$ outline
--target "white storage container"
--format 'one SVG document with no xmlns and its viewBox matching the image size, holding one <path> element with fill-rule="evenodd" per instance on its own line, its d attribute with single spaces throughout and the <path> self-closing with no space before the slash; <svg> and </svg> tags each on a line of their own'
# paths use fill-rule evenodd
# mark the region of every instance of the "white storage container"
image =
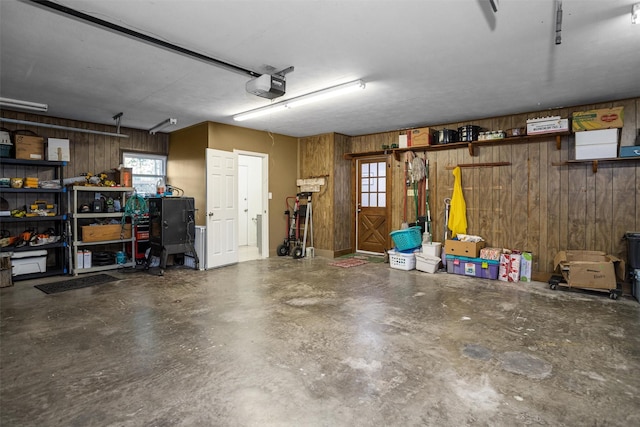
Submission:
<svg viewBox="0 0 640 427">
<path fill-rule="evenodd" d="M 18 252 L 13 254 L 11 258 L 12 270 L 12 276 L 35 273 L 42 273 L 46 272 L 46 268 L 47 250 L 37 250 L 35 251 Z"/>
<path fill-rule="evenodd" d="M 414 253 L 405 253 L 388 250 L 390 267 L 396 269 L 403 270 L 407 271 L 415 269 L 416 263 L 416 258 Z"/>
<path fill-rule="evenodd" d="M 589 131 L 581 131 L 575 133 L 575 160 L 581 160 L 601 159 L 610 158 L 616 158 L 618 154 L 618 129 L 608 129 Z"/>
<path fill-rule="evenodd" d="M 441 260 L 441 258 L 433 256 L 428 255 L 422 254 L 415 254 L 416 260 L 416 269 L 423 272 L 430 273 L 434 273 L 438 270 Z"/>
<path fill-rule="evenodd" d="M 439 242 L 432 242 L 430 243 L 423 243 L 422 246 L 422 254 L 427 255 L 433 257 L 438 257 L 438 259 L 441 255 L 441 243 Z"/>
</svg>

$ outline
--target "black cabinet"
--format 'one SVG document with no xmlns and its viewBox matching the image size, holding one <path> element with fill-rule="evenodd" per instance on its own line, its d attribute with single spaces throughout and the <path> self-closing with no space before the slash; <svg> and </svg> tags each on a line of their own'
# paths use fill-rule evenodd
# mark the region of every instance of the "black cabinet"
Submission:
<svg viewBox="0 0 640 427">
<path fill-rule="evenodd" d="M 160 256 L 160 265 L 161 273 L 166 267 L 167 256 L 173 254 L 196 253 L 194 246 L 195 232 L 195 205 L 194 198 L 188 197 L 159 197 L 148 199 L 149 213 L 149 239 L 151 255 Z M 196 254 L 195 266 L 197 270 L 199 261 Z"/>
</svg>

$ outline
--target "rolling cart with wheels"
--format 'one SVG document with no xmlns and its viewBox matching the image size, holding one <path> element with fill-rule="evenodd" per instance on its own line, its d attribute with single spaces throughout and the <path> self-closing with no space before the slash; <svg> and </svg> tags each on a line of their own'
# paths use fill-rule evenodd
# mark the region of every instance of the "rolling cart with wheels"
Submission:
<svg viewBox="0 0 640 427">
<path fill-rule="evenodd" d="M 559 286 L 570 287 L 567 282 L 562 275 L 552 275 L 548 282 L 550 290 L 557 290 Z M 599 291 L 605 291 L 609 293 L 609 298 L 615 300 L 622 294 L 622 288 L 618 282 L 615 289 L 605 289 L 583 288 L 578 289 L 587 289 Z"/>
</svg>

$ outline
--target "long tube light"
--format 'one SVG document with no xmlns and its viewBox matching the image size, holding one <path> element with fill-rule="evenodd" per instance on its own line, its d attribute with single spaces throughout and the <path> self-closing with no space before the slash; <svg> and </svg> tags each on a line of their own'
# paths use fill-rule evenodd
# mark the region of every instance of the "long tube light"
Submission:
<svg viewBox="0 0 640 427">
<path fill-rule="evenodd" d="M 173 118 L 167 118 L 167 119 L 161 122 L 150 129 L 149 130 L 149 134 L 154 134 L 163 129 L 169 126 L 177 124 L 177 119 Z"/>
<path fill-rule="evenodd" d="M 48 112 L 48 105 L 46 104 L 32 102 L 2 97 L 0 97 L 0 107 L 21 109 L 39 112 Z"/>
<path fill-rule="evenodd" d="M 113 133 L 88 129 L 75 128 L 71 127 L 51 124 L 35 122 L 23 120 L 12 119 L 8 118 L 0 117 L 0 122 L 4 122 L 18 124 L 47 128 L 77 132 L 109 136 L 124 138 L 129 138 L 129 135 L 117 133 Z"/>
<path fill-rule="evenodd" d="M 362 89 L 365 89 L 365 83 L 361 80 L 357 80 L 351 82 L 331 87 L 280 102 L 256 109 L 234 115 L 233 118 L 236 121 L 242 121 L 301 106 L 314 102 L 342 95 Z"/>
</svg>

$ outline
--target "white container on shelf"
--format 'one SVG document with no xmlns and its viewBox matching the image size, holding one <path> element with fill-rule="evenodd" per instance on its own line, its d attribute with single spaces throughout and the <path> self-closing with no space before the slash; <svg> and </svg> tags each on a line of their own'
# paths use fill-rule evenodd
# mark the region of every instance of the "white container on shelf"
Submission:
<svg viewBox="0 0 640 427">
<path fill-rule="evenodd" d="M 589 131 L 581 131 L 575 133 L 575 160 L 603 159 L 608 158 L 616 158 L 618 154 L 618 129 L 608 129 Z"/>
<path fill-rule="evenodd" d="M 12 276 L 35 273 L 42 273 L 46 272 L 46 268 L 47 250 L 38 250 L 34 251 L 16 252 L 11 256 L 12 272 Z"/>
</svg>

